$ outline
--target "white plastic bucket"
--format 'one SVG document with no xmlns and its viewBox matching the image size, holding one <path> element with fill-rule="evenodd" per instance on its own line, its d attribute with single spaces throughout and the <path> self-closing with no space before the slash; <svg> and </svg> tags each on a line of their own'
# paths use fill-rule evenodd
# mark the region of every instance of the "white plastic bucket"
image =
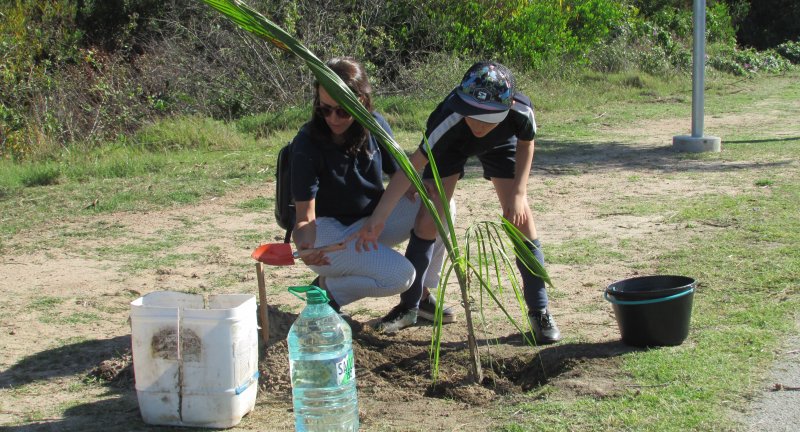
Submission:
<svg viewBox="0 0 800 432">
<path fill-rule="evenodd" d="M 205 308 L 203 296 L 174 292 L 162 291 L 147 294 L 131 302 L 132 352 L 137 396 L 143 420 L 149 424 L 225 428 L 234 426 L 240 422 L 242 417 L 254 408 L 258 385 L 258 340 L 255 296 L 251 295 L 209 295 L 209 308 Z"/>
</svg>

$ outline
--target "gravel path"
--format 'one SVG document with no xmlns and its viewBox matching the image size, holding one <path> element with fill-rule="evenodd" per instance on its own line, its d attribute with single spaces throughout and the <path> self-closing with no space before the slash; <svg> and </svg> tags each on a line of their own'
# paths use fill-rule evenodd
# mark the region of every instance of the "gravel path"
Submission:
<svg viewBox="0 0 800 432">
<path fill-rule="evenodd" d="M 770 432 L 800 430 L 800 335 L 795 334 L 787 340 L 785 345 L 780 351 L 779 360 L 774 366 L 761 397 L 753 403 L 746 415 L 745 421 L 749 431 Z"/>
</svg>

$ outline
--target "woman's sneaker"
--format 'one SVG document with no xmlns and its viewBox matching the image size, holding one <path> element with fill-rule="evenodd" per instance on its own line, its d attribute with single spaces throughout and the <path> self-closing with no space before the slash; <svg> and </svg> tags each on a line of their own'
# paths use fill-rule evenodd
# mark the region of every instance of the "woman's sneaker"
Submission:
<svg viewBox="0 0 800 432">
<path fill-rule="evenodd" d="M 419 306 L 418 317 L 433 322 L 434 320 L 437 306 L 436 299 L 432 294 L 428 294 L 427 298 L 423 298 L 420 302 Z M 456 321 L 455 316 L 450 307 L 443 306 L 442 317 L 442 323 L 452 323 Z"/>
<path fill-rule="evenodd" d="M 389 334 L 395 333 L 402 329 L 415 325 L 417 320 L 418 308 L 409 308 L 401 304 L 399 304 L 392 309 L 387 315 L 383 317 L 376 327 L 377 332 Z"/>
<path fill-rule="evenodd" d="M 541 309 L 541 310 L 529 312 L 528 316 L 532 327 L 535 340 L 537 344 L 550 344 L 559 341 L 561 338 L 560 332 L 556 324 L 554 319 L 547 309 Z"/>
</svg>

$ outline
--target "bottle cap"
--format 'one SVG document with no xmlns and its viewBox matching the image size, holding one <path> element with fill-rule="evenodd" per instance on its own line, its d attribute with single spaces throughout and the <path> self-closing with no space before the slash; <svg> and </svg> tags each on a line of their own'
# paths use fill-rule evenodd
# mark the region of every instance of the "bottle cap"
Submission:
<svg viewBox="0 0 800 432">
<path fill-rule="evenodd" d="M 320 288 L 315 286 L 292 286 L 287 289 L 288 291 L 297 297 L 304 300 L 309 304 L 321 304 L 328 303 L 329 299 L 326 292 Z M 306 293 L 305 297 L 301 296 L 301 294 Z"/>
</svg>

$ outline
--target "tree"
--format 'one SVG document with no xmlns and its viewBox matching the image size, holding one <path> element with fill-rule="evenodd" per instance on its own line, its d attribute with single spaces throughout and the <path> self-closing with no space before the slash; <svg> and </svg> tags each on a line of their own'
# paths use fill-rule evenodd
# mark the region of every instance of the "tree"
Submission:
<svg viewBox="0 0 800 432">
<path fill-rule="evenodd" d="M 761 50 L 775 47 L 780 44 L 787 41 L 798 41 L 800 37 L 800 3 L 796 0 L 751 0 L 748 14 L 744 18 L 737 33 L 737 39 L 740 45 L 749 46 Z"/>
</svg>

